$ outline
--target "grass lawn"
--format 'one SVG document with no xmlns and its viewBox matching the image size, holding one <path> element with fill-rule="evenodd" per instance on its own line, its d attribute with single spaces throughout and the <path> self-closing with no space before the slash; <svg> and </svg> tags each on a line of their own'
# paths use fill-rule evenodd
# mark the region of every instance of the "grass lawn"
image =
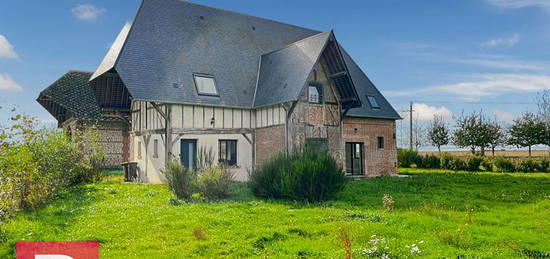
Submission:
<svg viewBox="0 0 550 259">
<path fill-rule="evenodd" d="M 325 258 L 344 258 L 343 232 L 348 236 L 356 258 L 369 257 L 362 251 L 378 247 L 372 255 L 385 253 L 393 257 L 407 257 L 514 258 L 521 257 L 550 258 L 550 174 L 451 173 L 443 171 L 412 169 L 403 169 L 402 173 L 413 175 L 407 178 L 385 177 L 351 182 L 336 200 L 320 204 L 308 204 L 296 202 L 265 201 L 254 198 L 245 186 L 241 185 L 232 199 L 221 202 L 172 205 L 170 201 L 171 194 L 164 185 L 123 184 L 121 176 L 111 176 L 102 183 L 82 186 L 36 213 L 22 213 L 0 227 L 0 258 L 14 257 L 14 243 L 19 240 L 66 241 L 100 240 L 101 258 L 216 258 L 220 257 Z M 383 194 L 390 194 L 395 201 L 392 212 L 384 210 L 382 199 Z M 421 254 L 410 252 L 414 243 Z"/>
</svg>

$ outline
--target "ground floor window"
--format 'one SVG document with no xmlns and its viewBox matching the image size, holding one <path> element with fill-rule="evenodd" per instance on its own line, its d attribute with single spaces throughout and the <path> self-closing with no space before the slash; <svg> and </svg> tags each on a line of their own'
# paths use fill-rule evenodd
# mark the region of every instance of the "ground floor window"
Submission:
<svg viewBox="0 0 550 259">
<path fill-rule="evenodd" d="M 346 173 L 352 175 L 363 175 L 363 163 L 364 159 L 363 148 L 363 143 L 357 142 L 346 142 L 346 148 L 345 146 L 346 156 Z"/>
<path fill-rule="evenodd" d="M 219 163 L 225 164 L 228 165 L 233 166 L 237 165 L 237 140 L 219 140 Z"/>
</svg>

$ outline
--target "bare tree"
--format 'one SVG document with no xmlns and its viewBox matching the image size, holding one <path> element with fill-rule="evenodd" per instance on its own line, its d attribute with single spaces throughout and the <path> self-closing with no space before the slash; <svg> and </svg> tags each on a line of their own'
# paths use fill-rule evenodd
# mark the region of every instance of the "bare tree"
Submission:
<svg viewBox="0 0 550 259">
<path fill-rule="evenodd" d="M 450 132 L 448 127 L 441 116 L 435 115 L 430 124 L 427 135 L 430 143 L 438 148 L 438 153 L 441 154 L 441 146 L 449 144 L 450 138 Z"/>
</svg>

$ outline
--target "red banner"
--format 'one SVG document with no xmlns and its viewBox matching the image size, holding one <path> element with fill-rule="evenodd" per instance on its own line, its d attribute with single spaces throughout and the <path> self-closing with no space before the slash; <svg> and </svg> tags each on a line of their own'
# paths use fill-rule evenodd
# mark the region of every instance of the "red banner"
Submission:
<svg viewBox="0 0 550 259">
<path fill-rule="evenodd" d="M 53 242 L 31 241 L 21 241 L 16 243 L 16 259 L 99 259 L 99 242 L 94 241 L 88 242 Z"/>
</svg>

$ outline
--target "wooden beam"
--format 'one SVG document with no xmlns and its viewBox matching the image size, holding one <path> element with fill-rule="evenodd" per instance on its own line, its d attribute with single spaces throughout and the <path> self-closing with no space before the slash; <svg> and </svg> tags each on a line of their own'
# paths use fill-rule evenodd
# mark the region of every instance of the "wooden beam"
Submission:
<svg viewBox="0 0 550 259">
<path fill-rule="evenodd" d="M 203 129 L 181 128 L 173 128 L 172 131 L 173 134 L 250 134 L 254 133 L 254 129 Z"/>
<path fill-rule="evenodd" d="M 241 133 L 242 135 L 247 141 L 248 142 L 251 144 L 252 144 L 252 140 L 244 133 Z"/>
<path fill-rule="evenodd" d="M 342 121 L 345 117 L 349 111 L 350 109 L 350 107 L 346 107 L 348 108 L 345 108 L 344 112 L 341 114 L 340 121 Z"/>
<path fill-rule="evenodd" d="M 172 146 L 170 145 L 172 142 L 172 132 L 171 115 L 172 107 L 169 103 L 165 105 L 166 109 L 166 114 L 164 114 L 165 122 L 165 165 L 167 169 L 169 167 L 168 166 L 171 160 L 172 150 Z M 157 109 L 157 107 L 154 108 Z"/>
<path fill-rule="evenodd" d="M 343 71 L 329 75 L 329 78 L 333 78 L 347 75 L 347 72 Z"/>
<path fill-rule="evenodd" d="M 163 111 L 162 110 L 157 103 L 151 102 L 152 105 L 155 110 L 166 120 L 168 120 L 168 118 L 167 114 Z"/>
</svg>

